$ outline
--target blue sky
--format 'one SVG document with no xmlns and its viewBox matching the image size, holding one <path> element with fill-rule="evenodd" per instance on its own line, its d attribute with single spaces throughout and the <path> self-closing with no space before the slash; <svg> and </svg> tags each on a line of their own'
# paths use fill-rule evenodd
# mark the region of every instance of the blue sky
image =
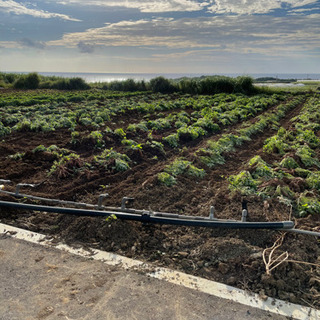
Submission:
<svg viewBox="0 0 320 320">
<path fill-rule="evenodd" d="M 62 0 L 24 1 L 0 0 L 0 71 L 74 72 L 193 73 L 239 73 L 243 74 L 262 73 L 320 73 L 320 1 L 310 0 L 206 0 L 199 1 L 193 0 Z"/>
</svg>

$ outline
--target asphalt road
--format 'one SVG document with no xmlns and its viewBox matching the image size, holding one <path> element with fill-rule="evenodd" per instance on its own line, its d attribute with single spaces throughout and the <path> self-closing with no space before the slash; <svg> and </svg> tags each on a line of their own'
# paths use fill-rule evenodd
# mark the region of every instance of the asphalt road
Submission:
<svg viewBox="0 0 320 320">
<path fill-rule="evenodd" d="M 80 257 L 51 247 L 46 247 L 15 239 L 8 235 L 0 235 L 0 320 L 8 320 L 59 319 L 63 320 L 140 319 L 164 320 L 177 319 L 188 319 L 193 320 L 202 319 L 233 320 L 250 319 L 255 320 L 259 319 L 278 320 L 287 318 L 249 307 L 167 282 L 149 277 L 145 274 L 133 271 L 128 271 L 114 266 L 110 266 L 102 262 Z"/>
</svg>

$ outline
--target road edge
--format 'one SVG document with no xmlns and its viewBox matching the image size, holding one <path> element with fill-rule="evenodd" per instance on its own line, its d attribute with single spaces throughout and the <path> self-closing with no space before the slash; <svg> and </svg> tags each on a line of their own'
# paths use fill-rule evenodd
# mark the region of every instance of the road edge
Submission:
<svg viewBox="0 0 320 320">
<path fill-rule="evenodd" d="M 137 260 L 129 258 L 116 254 L 92 248 L 87 249 L 83 248 L 74 248 L 62 243 L 57 243 L 54 239 L 42 234 L 15 227 L 0 223 L 0 234 L 6 234 L 11 237 L 47 247 L 51 247 L 68 252 L 72 254 L 94 260 L 101 261 L 109 265 L 118 266 L 124 269 L 135 271 L 144 272 L 146 276 L 166 281 L 170 283 L 193 289 L 217 297 L 225 299 L 255 308 L 291 318 L 301 320 L 320 319 L 320 310 L 315 309 L 272 298 L 262 299 L 258 294 L 254 294 L 231 286 L 194 276 L 170 269 L 161 267 L 156 267 L 150 264 Z"/>
</svg>

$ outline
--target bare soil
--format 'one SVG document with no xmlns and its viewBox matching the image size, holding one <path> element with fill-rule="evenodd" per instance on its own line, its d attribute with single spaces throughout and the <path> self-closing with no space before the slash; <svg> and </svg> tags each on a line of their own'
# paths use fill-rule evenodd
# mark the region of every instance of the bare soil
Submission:
<svg viewBox="0 0 320 320">
<path fill-rule="evenodd" d="M 320 308 L 320 267 L 311 264 L 320 264 L 320 249 L 319 240 L 314 237 L 289 233 L 285 235 L 284 241 L 277 254 L 288 251 L 290 260 L 296 260 L 304 263 L 284 262 L 272 271 L 271 275 L 266 275 L 266 269 L 262 257 L 263 250 L 271 246 L 281 236 L 281 232 L 264 230 L 232 230 L 166 226 L 97 218 L 78 217 L 48 213 L 27 212 L 0 208 L 0 221 L 6 223 L 51 235 L 70 244 L 81 244 L 90 247 L 94 247 L 165 266 L 199 276 L 221 282 L 265 295 L 317 308 Z M 41 144 L 48 146 L 54 144 L 62 148 L 67 148 L 78 153 L 83 161 L 90 161 L 98 152 L 89 141 L 76 146 L 70 144 L 70 132 L 66 130 L 58 130 L 48 133 L 34 133 L 26 132 L 14 133 L 0 141 L 0 179 L 11 179 L 14 184 L 22 182 L 39 184 L 35 189 L 24 189 L 25 193 L 47 197 L 96 204 L 99 194 L 108 192 L 109 196 L 103 204 L 113 206 L 119 206 L 124 195 L 135 198 L 133 208 L 146 209 L 192 215 L 207 216 L 211 205 L 215 206 L 217 218 L 241 219 L 241 203 L 243 199 L 240 195 L 230 193 L 226 179 L 228 175 L 238 173 L 251 157 L 259 155 L 267 161 L 269 156 L 262 152 L 262 147 L 265 140 L 276 132 L 269 130 L 252 138 L 250 145 L 243 145 L 226 157 L 226 163 L 211 170 L 207 170 L 207 174 L 202 180 L 183 176 L 179 178 L 177 184 L 170 188 L 157 183 L 156 174 L 175 157 L 191 154 L 193 145 L 198 147 L 203 141 L 190 142 L 187 151 L 168 150 L 166 155 L 158 154 L 158 160 L 150 150 L 134 151 L 129 155 L 135 162 L 131 169 L 124 172 L 107 172 L 101 169 L 91 170 L 84 170 L 75 175 L 48 175 L 48 171 L 54 162 L 52 155 L 45 153 L 34 154 L 30 151 Z M 290 210 L 286 205 L 273 201 L 266 204 L 259 197 L 247 197 L 250 221 L 276 221 L 289 219 Z M 319 231 L 319 215 L 294 219 L 298 228 Z M 282 120 L 281 125 L 286 128 L 290 125 L 290 119 L 299 113 L 302 104 L 293 110 Z M 15 161 L 7 157 L 18 152 L 27 152 L 22 160 Z M 108 148 L 119 142 L 112 136 L 107 136 L 105 141 Z M 10 197 L 1 196 L 1 199 L 17 201 Z M 128 116 L 124 115 L 123 121 L 127 121 Z"/>
</svg>

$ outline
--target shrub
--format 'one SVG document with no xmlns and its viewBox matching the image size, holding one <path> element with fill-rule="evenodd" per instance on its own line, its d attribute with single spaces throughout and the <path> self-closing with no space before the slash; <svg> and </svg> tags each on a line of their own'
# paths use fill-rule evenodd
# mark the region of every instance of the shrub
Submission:
<svg viewBox="0 0 320 320">
<path fill-rule="evenodd" d="M 150 80 L 150 85 L 151 89 L 153 92 L 166 93 L 171 93 L 175 91 L 176 91 L 176 89 L 169 80 L 161 76 L 159 77 L 157 77 Z"/>
<path fill-rule="evenodd" d="M 90 89 L 90 86 L 81 78 L 77 77 L 75 78 L 65 79 L 63 78 L 56 80 L 52 82 L 48 83 L 48 88 L 52 89 L 63 90 L 85 90 Z M 44 84 L 41 85 L 45 88 Z"/>
<path fill-rule="evenodd" d="M 254 92 L 255 90 L 253 84 L 253 80 L 251 77 L 245 76 L 239 76 L 241 77 L 237 77 L 235 81 L 235 92 L 239 92 L 247 94 L 250 94 Z"/>
<path fill-rule="evenodd" d="M 78 77 L 74 78 L 71 78 L 67 81 L 69 81 L 68 90 L 86 90 L 90 88 L 90 87 L 82 78 Z"/>
<path fill-rule="evenodd" d="M 36 73 L 31 73 L 27 75 L 21 75 L 14 83 L 14 88 L 19 89 L 36 89 L 39 87 L 40 79 L 38 74 Z"/>
</svg>

